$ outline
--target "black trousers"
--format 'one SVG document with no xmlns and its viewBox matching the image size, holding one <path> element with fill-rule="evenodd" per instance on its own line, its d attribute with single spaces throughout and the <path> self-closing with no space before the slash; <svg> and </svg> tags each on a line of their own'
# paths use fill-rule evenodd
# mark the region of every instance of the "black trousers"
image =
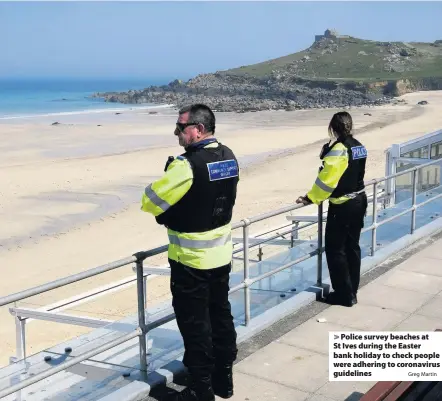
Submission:
<svg viewBox="0 0 442 401">
<path fill-rule="evenodd" d="M 364 217 L 366 213 L 367 205 L 367 198 L 365 193 L 357 194 L 356 198 L 350 200 L 340 205 L 329 203 L 328 213 L 325 234 L 325 250 L 328 267 L 332 286 L 337 296 L 346 301 L 351 299 L 358 291 L 360 279 L 361 253 L 359 242 L 361 231 L 364 225 Z"/>
<path fill-rule="evenodd" d="M 205 376 L 211 373 L 215 365 L 233 364 L 237 356 L 236 333 L 231 312 L 231 307 L 228 296 L 229 286 L 229 274 L 231 270 L 231 264 L 208 270 L 201 270 L 189 267 L 169 259 L 171 270 L 171 281 L 172 303 L 176 316 L 177 323 L 184 342 L 185 351 L 183 360 L 183 364 L 188 368 L 190 374 L 196 379 L 200 376 Z"/>
</svg>

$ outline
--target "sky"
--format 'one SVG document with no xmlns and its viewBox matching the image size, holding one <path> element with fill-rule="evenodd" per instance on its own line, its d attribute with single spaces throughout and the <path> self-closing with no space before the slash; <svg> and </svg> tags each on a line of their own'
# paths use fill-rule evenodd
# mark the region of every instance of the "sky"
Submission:
<svg viewBox="0 0 442 401">
<path fill-rule="evenodd" d="M 200 73 L 207 73 L 259 62 L 293 53 L 309 47 L 313 43 L 315 34 L 322 34 L 327 27 L 337 29 L 339 33 L 361 38 L 382 41 L 433 41 L 442 38 L 442 2 L 379 2 L 331 2 L 295 2 L 285 1 L 251 2 L 200 2 L 169 1 L 149 2 L 88 2 L 42 2 L 0 1 L 0 78 L 46 77 L 78 77 L 176 79 L 188 79 Z"/>
</svg>

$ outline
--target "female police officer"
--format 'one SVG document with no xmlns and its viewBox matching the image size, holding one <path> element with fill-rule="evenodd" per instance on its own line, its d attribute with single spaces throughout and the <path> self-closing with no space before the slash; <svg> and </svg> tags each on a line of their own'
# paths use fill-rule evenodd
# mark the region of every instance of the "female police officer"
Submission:
<svg viewBox="0 0 442 401">
<path fill-rule="evenodd" d="M 364 189 L 364 179 L 367 154 L 366 148 L 352 136 L 353 123 L 350 114 L 346 112 L 337 112 L 332 118 L 328 128 L 330 137 L 335 141 L 324 145 L 320 155 L 323 165 L 311 190 L 304 196 L 299 197 L 296 202 L 306 204 L 314 203 L 319 204 L 329 198 L 329 204 L 325 234 L 325 252 L 332 285 L 334 292 L 330 293 L 326 300 L 328 303 L 350 307 L 357 303 L 356 296 L 360 279 L 361 252 L 359 244 L 360 234 L 364 224 L 364 218 L 367 207 L 367 198 Z"/>
</svg>

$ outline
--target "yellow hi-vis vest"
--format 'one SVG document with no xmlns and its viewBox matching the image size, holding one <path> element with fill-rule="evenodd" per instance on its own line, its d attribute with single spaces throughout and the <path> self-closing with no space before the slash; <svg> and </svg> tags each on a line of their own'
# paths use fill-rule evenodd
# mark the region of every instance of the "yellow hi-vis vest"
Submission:
<svg viewBox="0 0 442 401">
<path fill-rule="evenodd" d="M 231 223 L 209 231 L 189 233 L 178 232 L 168 228 L 169 245 L 168 250 L 168 258 L 175 261 L 196 269 L 210 269 L 226 265 L 231 262 L 233 247 L 231 236 Z M 192 167 L 186 158 L 178 156 L 168 167 L 166 172 L 162 177 L 146 187 L 141 200 L 141 209 L 157 217 L 178 203 L 192 186 L 194 177 Z M 205 147 L 217 147 L 218 143 L 211 143 Z"/>
<path fill-rule="evenodd" d="M 348 196 L 342 196 L 338 198 L 330 198 L 330 197 L 331 195 L 338 185 L 339 181 L 346 170 L 348 166 L 349 162 L 347 149 L 345 145 L 339 142 L 337 142 L 323 158 L 323 166 L 320 170 L 315 182 L 311 189 L 307 194 L 308 198 L 314 203 L 318 205 L 329 198 L 329 199 L 331 203 L 340 204 L 345 202 L 350 199 Z"/>
<path fill-rule="evenodd" d="M 169 242 L 168 253 L 168 257 L 173 260 L 188 266 L 199 269 L 210 269 L 226 265 L 230 263 L 232 259 L 233 246 L 231 236 L 231 225 L 229 224 L 209 231 L 198 233 L 181 233 L 168 229 Z"/>
</svg>

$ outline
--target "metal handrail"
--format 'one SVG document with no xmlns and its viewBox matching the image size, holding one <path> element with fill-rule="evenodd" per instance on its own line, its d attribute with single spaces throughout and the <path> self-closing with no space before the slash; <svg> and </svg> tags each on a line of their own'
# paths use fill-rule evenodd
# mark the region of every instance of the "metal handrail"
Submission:
<svg viewBox="0 0 442 401">
<path fill-rule="evenodd" d="M 166 252 L 169 246 L 165 245 L 149 250 L 139 252 L 129 257 L 125 258 L 79 273 L 55 280 L 51 282 L 0 298 L 0 307 L 18 301 L 79 281 L 128 265 L 137 261 L 143 261 L 147 258 L 153 256 Z M 304 207 L 302 204 L 288 206 L 271 212 L 258 215 L 249 219 L 244 219 L 232 225 L 232 230 L 243 227 L 247 220 L 250 224 L 294 210 Z M 293 230 L 294 231 L 317 224 L 315 221 Z M 375 182 L 371 179 L 366 185 L 367 186 Z M 241 252 L 242 249 L 233 251 L 236 253 Z M 406 173 L 402 171 L 400 174 Z"/>
<path fill-rule="evenodd" d="M 169 246 L 165 245 L 154 249 L 137 253 L 127 258 L 58 280 L 14 294 L 0 298 L 0 306 L 24 299 L 77 281 L 103 273 L 134 262 L 136 263 L 137 277 L 138 309 L 139 326 L 135 331 L 101 346 L 91 351 L 82 354 L 47 371 L 34 376 L 10 387 L 0 391 L 0 398 L 6 396 L 66 369 L 102 352 L 138 336 L 140 344 L 140 369 L 145 379 L 147 372 L 147 353 L 146 334 L 151 330 L 174 319 L 174 313 L 168 314 L 153 322 L 147 324 L 145 320 L 143 269 L 143 261 L 147 258 L 165 252 Z M 363 233 L 372 229 L 372 256 L 375 252 L 376 244 L 376 228 L 412 211 L 411 233 L 414 231 L 415 219 L 415 211 L 420 207 L 442 196 L 442 194 L 416 205 L 417 180 L 416 175 L 417 170 L 441 162 L 439 159 L 431 162 L 381 178 L 370 180 L 365 186 L 373 185 L 373 221 L 371 226 L 364 229 Z M 277 210 L 242 220 L 232 225 L 232 229 L 243 227 L 244 277 L 244 281 L 229 291 L 231 293 L 244 289 L 245 305 L 245 324 L 248 325 L 250 321 L 250 286 L 254 283 L 293 266 L 314 256 L 318 256 L 317 271 L 317 285 L 322 287 L 322 254 L 324 250 L 322 244 L 323 212 L 322 203 L 318 207 L 318 245 L 315 250 L 289 263 L 254 278 L 249 278 L 249 226 L 253 223 L 291 211 L 302 208 L 307 206 L 301 204 L 288 206 Z M 413 173 L 413 186 L 412 207 L 379 223 L 377 221 L 377 185 L 381 182 L 406 174 Z"/>
<path fill-rule="evenodd" d="M 133 263 L 139 260 L 143 261 L 147 258 L 167 251 L 167 246 L 162 246 L 151 250 L 150 250 L 137 253 L 132 256 L 122 259 L 79 273 L 59 279 L 53 281 L 39 286 L 0 298 L 0 307 L 5 305 L 25 299 L 60 287 L 98 275 Z"/>
<path fill-rule="evenodd" d="M 366 184 L 365 182 L 365 186 L 373 185 L 374 183 L 378 183 L 377 184 L 402 175 L 412 173 L 410 172 L 416 171 L 435 164 L 440 164 L 442 161 L 441 159 L 436 159 L 432 161 L 403 171 L 379 178 L 370 180 Z"/>
<path fill-rule="evenodd" d="M 168 245 L 164 245 L 150 250 L 138 252 L 129 257 L 122 259 L 79 273 L 59 279 L 51 282 L 0 298 L 0 307 L 5 305 L 25 299 L 57 288 L 101 274 L 139 261 L 143 261 L 147 258 L 153 256 L 166 252 L 168 248 Z M 292 205 L 272 212 L 260 215 L 254 217 L 255 221 L 259 221 L 269 217 L 273 217 L 289 211 L 304 207 L 304 205 Z M 232 230 L 243 227 L 249 219 L 244 219 L 232 225 Z"/>
<path fill-rule="evenodd" d="M 78 364 L 92 357 L 130 340 L 140 335 L 141 330 L 138 327 L 133 333 L 129 333 L 82 354 L 71 359 L 53 368 L 30 377 L 12 386 L 0 391 L 0 399 L 13 393 L 47 378 L 68 368 Z"/>
<path fill-rule="evenodd" d="M 0 307 L 5 305 L 25 299 L 69 284 L 113 270 L 127 265 L 136 261 L 136 257 L 132 256 L 120 260 L 91 269 L 86 271 L 62 278 L 53 281 L 39 286 L 0 298 Z"/>
</svg>

